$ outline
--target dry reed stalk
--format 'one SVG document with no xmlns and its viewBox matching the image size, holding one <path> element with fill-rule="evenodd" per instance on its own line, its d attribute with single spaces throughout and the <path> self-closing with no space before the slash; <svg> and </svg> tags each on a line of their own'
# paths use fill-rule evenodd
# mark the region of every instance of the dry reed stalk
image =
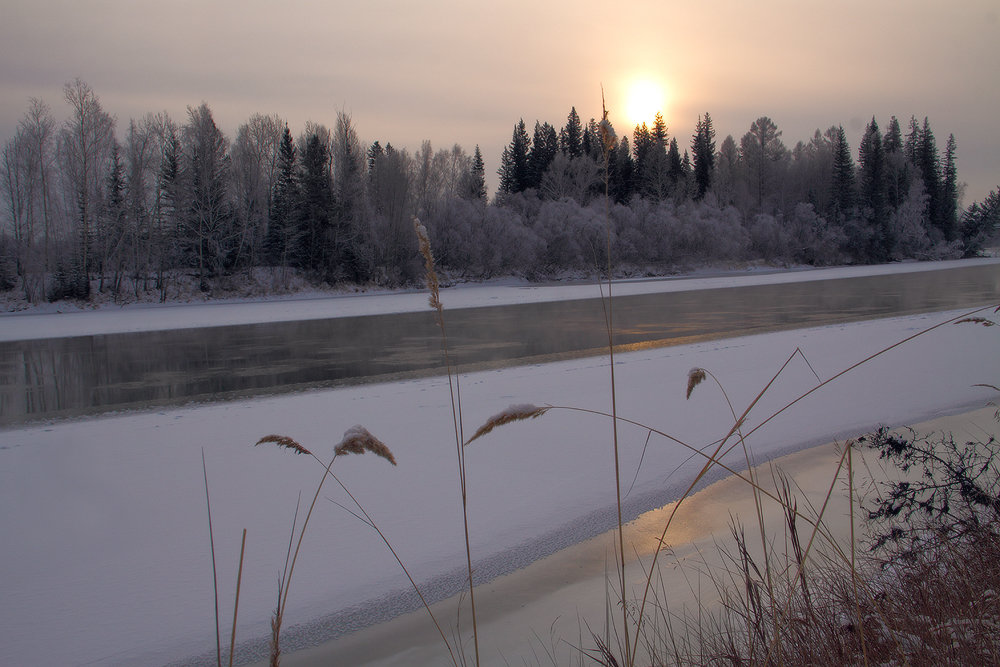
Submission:
<svg viewBox="0 0 1000 667">
<path fill-rule="evenodd" d="M 475 599 L 468 515 L 468 495 L 464 443 L 465 443 L 461 404 L 461 393 L 459 379 L 453 372 L 450 356 L 443 312 L 443 306 L 440 300 L 440 283 L 427 229 L 415 216 L 413 222 L 418 241 L 419 251 L 424 259 L 426 283 L 429 291 L 429 304 L 435 312 L 436 322 L 441 331 L 443 353 L 446 365 L 452 412 L 461 495 L 467 571 L 476 666 L 480 663 L 477 619 Z"/>
<path fill-rule="evenodd" d="M 212 562 L 214 603 L 215 613 L 215 625 L 217 645 L 217 667 L 221 667 L 222 662 L 221 653 L 221 640 L 217 569 L 214 545 L 214 533 L 212 525 L 211 507 L 209 493 L 209 487 L 207 475 L 207 468 L 205 457 L 204 448 L 202 448 L 203 471 L 204 477 L 209 530 L 210 532 L 210 549 Z"/>
<path fill-rule="evenodd" d="M 359 515 L 346 508 L 345 509 L 373 529 L 383 542 L 395 559 L 409 581 L 431 619 L 447 649 L 454 665 L 458 667 L 458 662 L 453 649 L 422 591 L 415 581 L 396 550 L 389 541 L 387 537 L 364 508 L 354 495 L 337 475 L 331 472 L 330 475 L 348 496 L 361 514 Z"/>
<path fill-rule="evenodd" d="M 244 527 L 242 535 L 241 548 L 240 554 L 235 596 L 230 648 L 229 651 L 229 667 L 232 667 L 234 658 L 235 646 L 235 641 L 241 584 L 247 531 Z"/>
<path fill-rule="evenodd" d="M 626 565 L 624 545 L 624 525 L 622 512 L 621 471 L 619 448 L 617 397 L 615 374 L 613 300 L 612 293 L 613 274 L 610 207 L 610 156 L 616 145 L 616 136 L 609 120 L 602 87 L 602 120 L 599 125 L 604 167 L 604 193 L 606 232 L 607 286 L 607 299 L 601 301 L 604 306 L 608 341 L 613 447 L 615 475 L 619 560 L 617 564 L 620 579 L 623 632 L 625 643 L 625 664 L 632 667 L 634 660 L 631 649 L 628 622 L 626 579 Z"/>
<path fill-rule="evenodd" d="M 753 463 L 749 445 L 742 431 L 743 419 L 737 417 L 734 407 L 723 384 L 713 373 L 703 368 L 695 368 L 688 372 L 686 395 L 688 401 L 695 387 L 710 376 L 722 394 L 731 413 L 735 426 L 738 445 L 742 447 L 744 458 L 747 468 L 747 476 L 751 482 L 751 490 L 753 498 L 761 543 L 762 552 L 767 553 L 766 532 L 763 513 L 763 504 L 761 495 L 759 490 L 760 486 L 756 476 L 756 469 Z M 772 606 L 775 600 L 775 594 L 774 583 L 769 559 L 764 559 L 764 566 L 768 596 Z M 790 515 L 793 521 L 797 511 L 793 507 Z M 779 631 L 775 618 L 774 632 L 776 636 Z M 796 352 L 803 354 L 797 347 Z"/>
<path fill-rule="evenodd" d="M 347 430 L 341 442 L 334 450 L 334 454 L 329 463 L 325 465 L 323 475 L 317 487 L 303 523 L 290 562 L 286 560 L 286 569 L 279 581 L 278 605 L 271 622 L 272 634 L 270 657 L 270 667 L 278 667 L 280 663 L 280 631 L 290 589 L 291 580 L 307 527 L 322 488 L 336 459 L 342 454 L 371 452 L 395 464 L 395 458 L 385 445 L 360 425 Z M 322 465 L 322 461 L 313 453 L 288 436 L 269 435 L 260 439 L 254 446 L 264 443 L 273 444 L 300 454 L 307 454 Z M 294 524 L 292 534 L 294 539 Z"/>
</svg>

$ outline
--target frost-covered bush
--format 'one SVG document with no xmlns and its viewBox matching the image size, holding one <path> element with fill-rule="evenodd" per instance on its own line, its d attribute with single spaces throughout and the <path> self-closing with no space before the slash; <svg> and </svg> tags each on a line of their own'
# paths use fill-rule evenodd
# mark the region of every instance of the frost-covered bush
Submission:
<svg viewBox="0 0 1000 667">
<path fill-rule="evenodd" d="M 922 181 L 916 180 L 913 185 L 907 198 L 897 210 L 890 216 L 889 225 L 889 231 L 892 243 L 890 254 L 893 259 L 913 258 L 924 259 L 929 258 L 932 245 L 927 233 L 924 220 L 926 212 L 928 198 L 924 191 Z"/>
<path fill-rule="evenodd" d="M 817 215 L 812 204 L 800 203 L 794 209 L 788 221 L 793 239 L 792 256 L 793 261 L 806 264 L 823 266 L 842 263 L 846 260 L 842 250 L 848 238 L 843 228 L 829 222 L 821 216 Z"/>
<path fill-rule="evenodd" d="M 592 207 L 581 207 L 574 199 L 565 200 L 544 202 L 533 222 L 532 229 L 545 244 L 542 260 L 543 271 L 551 272 L 570 269 L 599 270 L 607 264 L 607 222 L 602 208 Z"/>
</svg>

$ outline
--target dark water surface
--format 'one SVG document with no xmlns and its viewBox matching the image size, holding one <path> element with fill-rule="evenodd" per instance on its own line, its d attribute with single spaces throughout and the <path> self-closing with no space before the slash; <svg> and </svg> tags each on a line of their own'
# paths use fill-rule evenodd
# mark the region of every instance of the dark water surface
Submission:
<svg viewBox="0 0 1000 667">
<path fill-rule="evenodd" d="M 52 417 L 85 415 L 114 410 L 268 394 L 307 388 L 444 373 L 440 333 L 431 310 L 422 312 L 138 333 L 97 335 L 0 344 L 0 426 Z M 1000 301 L 1000 265 L 995 264 L 911 273 L 619 297 L 614 300 L 615 343 L 625 348 L 661 346 L 785 329 L 986 305 Z M 465 370 L 599 354 L 607 350 L 602 301 L 594 299 L 450 310 L 444 313 L 453 363 Z"/>
</svg>

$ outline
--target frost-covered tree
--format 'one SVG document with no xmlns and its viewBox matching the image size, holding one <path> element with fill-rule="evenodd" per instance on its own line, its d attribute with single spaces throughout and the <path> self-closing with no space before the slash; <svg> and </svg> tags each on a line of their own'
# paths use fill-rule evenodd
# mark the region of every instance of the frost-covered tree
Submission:
<svg viewBox="0 0 1000 667">
<path fill-rule="evenodd" d="M 238 236 L 233 265 L 251 267 L 260 264 L 263 260 L 264 239 L 271 211 L 272 195 L 278 168 L 280 147 L 287 124 L 277 115 L 252 114 L 246 123 L 239 126 L 231 151 L 232 186 L 234 207 L 234 220 Z"/>
<path fill-rule="evenodd" d="M 976 256 L 990 239 L 995 239 L 1000 231 L 1000 187 L 991 191 L 983 201 L 972 204 L 963 214 L 961 224 L 961 236 L 964 247 L 964 256 L 969 257 Z"/>
<path fill-rule="evenodd" d="M 351 116 L 341 110 L 337 115 L 337 123 L 331 139 L 333 184 L 333 215 L 331 221 L 331 265 L 327 280 L 332 281 L 343 280 L 364 283 L 372 279 L 375 269 L 374 249 L 369 222 L 365 216 L 366 210 L 364 198 L 364 167 L 365 157 Z"/>
<path fill-rule="evenodd" d="M 732 135 L 727 135 L 720 147 L 718 155 L 713 189 L 720 202 L 725 205 L 735 204 L 737 200 L 737 192 L 742 184 L 740 177 L 741 170 L 739 149 Z"/>
<path fill-rule="evenodd" d="M 88 84 L 78 78 L 64 86 L 63 95 L 72 112 L 60 135 L 59 148 L 62 164 L 62 172 L 71 191 L 76 211 L 75 221 L 78 243 L 76 255 L 70 262 L 75 280 L 72 290 L 73 295 L 83 299 L 89 296 L 89 274 L 94 260 L 91 252 L 95 219 L 101 205 L 103 175 L 107 173 L 107 166 L 114 137 L 115 119 L 104 110 L 97 96 Z"/>
<path fill-rule="evenodd" d="M 232 209 L 228 196 L 230 160 L 227 139 L 219 129 L 207 104 L 203 103 L 198 108 L 188 107 L 188 123 L 184 126 L 182 136 L 183 156 L 186 164 L 185 181 L 188 191 L 188 207 L 184 217 L 185 245 L 191 261 L 197 269 L 200 287 L 204 292 L 209 289 L 208 277 L 221 274 L 227 266 L 236 237 L 232 224 Z"/>
<path fill-rule="evenodd" d="M 749 131 L 741 138 L 740 155 L 747 179 L 748 189 L 753 206 L 758 212 L 774 206 L 768 202 L 777 194 L 788 153 L 781 139 L 781 132 L 770 118 L 763 116 L 753 122 Z"/>
</svg>

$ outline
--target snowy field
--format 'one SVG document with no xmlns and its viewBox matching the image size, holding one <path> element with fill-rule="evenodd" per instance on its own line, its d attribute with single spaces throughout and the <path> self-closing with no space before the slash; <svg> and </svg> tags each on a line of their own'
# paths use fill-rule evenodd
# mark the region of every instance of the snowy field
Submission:
<svg viewBox="0 0 1000 667">
<path fill-rule="evenodd" d="M 299 493 L 307 505 L 323 472 L 314 460 L 253 443 L 268 433 L 287 434 L 326 459 L 347 428 L 360 423 L 391 447 L 399 466 L 371 456 L 339 458 L 334 469 L 387 535 L 417 579 L 440 597 L 460 588 L 464 549 L 448 380 L 432 378 L 37 425 L 0 431 L 0 600 L 0 663 L 15 665 L 146 665 L 179 662 L 214 649 L 212 579 L 202 466 L 204 451 L 210 483 L 224 620 L 231 612 L 242 528 L 248 529 L 237 638 L 265 636 Z M 478 575 L 489 577 L 610 527 L 615 488 L 608 419 L 555 409 L 538 420 L 506 426 L 471 445 L 467 453 L 472 547 Z M 804 391 L 823 381 L 878 350 L 960 314 L 936 313 L 633 352 L 616 356 L 619 413 L 702 447 L 727 433 L 732 418 L 718 388 L 705 383 L 685 402 L 687 370 L 703 365 L 722 381 L 738 412 L 747 405 L 797 347 L 813 367 L 796 357 L 748 418 L 747 431 Z M 749 441 L 758 462 L 805 446 L 865 432 L 880 423 L 903 424 L 982 405 L 997 395 L 973 384 L 1000 381 L 1000 328 L 949 324 L 911 340 L 820 389 L 757 431 Z M 365 603 L 408 588 L 404 576 L 376 535 L 335 503 L 350 503 L 331 483 L 314 513 L 292 583 L 286 627 L 300 623 L 286 645 L 325 638 L 331 631 L 314 622 L 340 610 L 353 622 L 375 621 L 390 604 Z M 65 315 L 19 315 L 0 318 L 1 333 L 10 340 L 22 320 L 66 333 L 159 328 L 160 317 L 175 327 L 303 317 L 322 303 L 323 317 L 374 308 L 404 310 L 427 306 L 424 294 L 370 298 L 139 309 Z M 607 359 L 595 358 L 464 375 L 460 383 L 467 433 L 508 404 L 527 402 L 608 410 L 610 403 Z M 701 464 L 685 449 L 654 437 L 643 453 L 646 430 L 621 428 L 623 479 L 630 515 L 662 503 L 678 492 Z M 499 301 L 568 298 L 593 295 L 594 288 L 467 288 L 444 293 L 445 308 Z M 851 268 L 760 276 L 704 279 L 712 285 L 856 275 Z M 615 293 L 657 285 L 683 286 L 686 281 L 621 284 Z M 727 460 L 739 468 L 743 453 L 733 452 Z"/>
</svg>

